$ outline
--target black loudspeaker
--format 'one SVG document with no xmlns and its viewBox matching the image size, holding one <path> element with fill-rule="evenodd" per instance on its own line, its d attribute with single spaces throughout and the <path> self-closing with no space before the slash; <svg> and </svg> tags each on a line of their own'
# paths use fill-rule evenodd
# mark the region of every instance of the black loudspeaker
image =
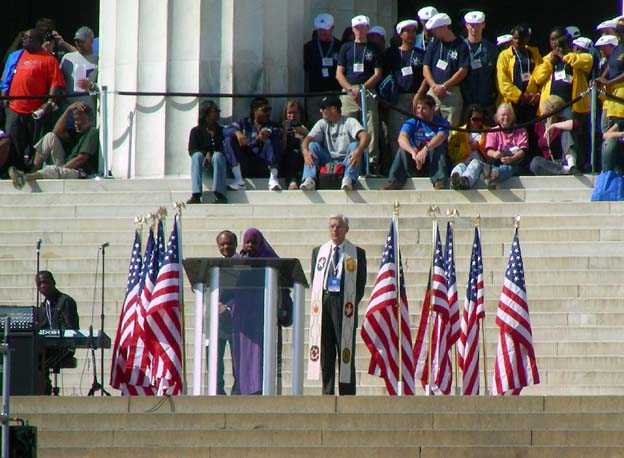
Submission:
<svg viewBox="0 0 624 458">
<path fill-rule="evenodd" d="M 27 426 L 22 425 L 15 426 L 11 425 L 9 429 L 9 453 L 8 458 L 37 458 L 37 427 Z M 0 447 L 2 442 L 2 438 L 0 434 Z"/>
<path fill-rule="evenodd" d="M 46 394 L 46 384 L 47 378 L 44 365 L 44 351 L 43 338 L 37 335 L 33 332 L 25 332 L 21 333 L 9 333 L 9 346 L 11 353 L 11 367 L 10 390 L 10 395 L 41 395 Z M 3 376 L 4 364 L 0 369 L 0 376 Z M 0 383 L 0 393 L 3 391 L 2 383 Z"/>
</svg>

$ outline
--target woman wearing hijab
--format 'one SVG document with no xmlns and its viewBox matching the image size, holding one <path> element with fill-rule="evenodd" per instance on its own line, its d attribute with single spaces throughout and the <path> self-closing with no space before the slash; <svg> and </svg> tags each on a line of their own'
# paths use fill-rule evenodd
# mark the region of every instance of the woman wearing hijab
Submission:
<svg viewBox="0 0 624 458">
<path fill-rule="evenodd" d="M 242 273 L 239 279 L 239 287 L 236 292 L 232 307 L 232 334 L 233 366 L 237 384 L 234 394 L 248 395 L 255 394 L 262 394 L 262 376 L 264 313 L 264 278 L 259 278 L 255 270 Z M 253 227 L 244 232 L 243 241 L 243 248 L 240 253 L 241 258 L 275 258 L 279 257 L 260 231 Z M 278 306 L 278 394 L 280 393 L 281 363 L 281 326 L 290 324 L 284 313 L 280 314 Z M 289 300 L 291 310 L 293 305 L 288 295 L 288 301 L 282 297 L 282 303 L 288 305 Z"/>
</svg>

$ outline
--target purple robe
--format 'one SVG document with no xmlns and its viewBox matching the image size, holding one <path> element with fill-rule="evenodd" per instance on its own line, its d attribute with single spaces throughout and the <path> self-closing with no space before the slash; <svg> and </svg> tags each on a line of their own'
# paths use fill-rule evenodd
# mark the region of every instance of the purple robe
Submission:
<svg viewBox="0 0 624 458">
<path fill-rule="evenodd" d="M 233 390 L 233 394 L 249 395 L 254 394 L 262 394 L 262 382 L 263 370 L 262 366 L 263 354 L 264 300 L 264 279 L 262 275 L 260 282 L 254 281 L 258 269 L 240 273 L 239 286 L 235 291 L 232 306 L 232 339 L 233 365 L 236 382 L 236 386 Z M 255 236 L 258 243 L 256 252 L 252 255 L 241 250 L 241 257 L 268 258 L 277 258 L 278 256 L 259 230 L 252 228 L 246 231 L 243 238 L 243 247 L 248 238 Z"/>
</svg>

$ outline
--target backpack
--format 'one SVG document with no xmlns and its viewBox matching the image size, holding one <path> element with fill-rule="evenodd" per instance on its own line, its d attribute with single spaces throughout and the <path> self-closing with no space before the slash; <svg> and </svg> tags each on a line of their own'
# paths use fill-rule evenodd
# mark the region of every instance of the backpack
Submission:
<svg viewBox="0 0 624 458">
<path fill-rule="evenodd" d="M 345 172 L 345 166 L 341 163 L 337 163 L 329 162 L 322 166 L 319 171 L 319 189 L 340 189 L 343 176 Z"/>
<path fill-rule="evenodd" d="M 620 201 L 624 200 L 624 177 L 616 172 L 612 171 L 606 171 L 598 175 L 596 179 L 594 189 L 591 197 L 591 201 Z"/>
</svg>

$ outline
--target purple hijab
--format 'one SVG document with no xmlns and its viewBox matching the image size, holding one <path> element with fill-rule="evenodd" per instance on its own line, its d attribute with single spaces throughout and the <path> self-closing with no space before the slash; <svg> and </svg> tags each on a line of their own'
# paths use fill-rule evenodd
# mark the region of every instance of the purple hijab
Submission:
<svg viewBox="0 0 624 458">
<path fill-rule="evenodd" d="M 260 231 L 255 228 L 250 228 L 245 231 L 243 238 L 243 248 L 241 251 L 242 256 L 261 258 L 277 258 L 279 257 Z M 248 239 L 253 237 L 256 239 L 257 243 L 256 252 L 252 255 L 247 254 L 244 248 Z"/>
</svg>

